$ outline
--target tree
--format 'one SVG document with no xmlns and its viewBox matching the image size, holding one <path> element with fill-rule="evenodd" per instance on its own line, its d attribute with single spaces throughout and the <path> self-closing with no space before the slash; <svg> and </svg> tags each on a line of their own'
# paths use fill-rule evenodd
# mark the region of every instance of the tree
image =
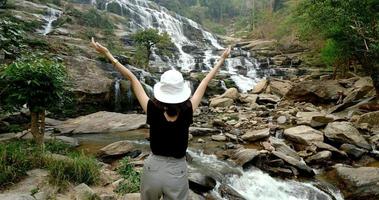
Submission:
<svg viewBox="0 0 379 200">
<path fill-rule="evenodd" d="M 149 59 L 153 51 L 153 48 L 158 47 L 160 51 L 167 55 L 171 54 L 164 50 L 170 50 L 173 45 L 173 44 L 170 37 L 167 33 L 163 33 L 161 34 L 155 29 L 145 29 L 147 30 L 142 30 L 135 33 L 131 36 L 134 42 L 138 45 L 137 49 L 142 50 L 146 56 L 146 66 L 150 65 L 149 64 Z"/>
<path fill-rule="evenodd" d="M 0 0 L 0 8 L 5 7 L 5 6 L 7 2 L 7 0 Z"/>
<path fill-rule="evenodd" d="M 26 104 L 30 111 L 31 119 L 31 132 L 37 144 L 43 146 L 44 139 L 45 117 L 45 111 L 51 108 L 55 108 L 61 106 L 63 101 L 65 98 L 67 73 L 66 73 L 65 68 L 60 62 L 43 58 L 33 55 L 31 55 L 2 67 L 0 71 L 0 81 L 5 84 L 5 89 L 1 91 L 4 102 L 8 110 L 16 110 L 22 108 L 22 106 Z"/>
<path fill-rule="evenodd" d="M 350 60 L 354 60 L 360 63 L 367 73 L 371 75 L 377 94 L 378 99 L 379 97 L 379 15 L 379 4 L 377 0 L 363 0 L 359 1 L 355 0 L 314 0 L 312 1 L 303 1 L 299 6 L 298 12 L 302 22 L 303 32 L 308 36 L 315 33 L 320 34 L 328 41 L 326 48 L 331 48 L 330 44 L 332 44 L 333 50 L 328 52 L 335 52 L 335 61 L 341 63 L 341 60 L 348 64 Z"/>
</svg>

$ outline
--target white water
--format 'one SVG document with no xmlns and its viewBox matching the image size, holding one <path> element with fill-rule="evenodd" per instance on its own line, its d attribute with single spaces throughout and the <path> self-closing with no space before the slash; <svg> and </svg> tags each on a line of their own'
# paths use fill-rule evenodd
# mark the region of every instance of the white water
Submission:
<svg viewBox="0 0 379 200">
<path fill-rule="evenodd" d="M 114 91 L 115 99 L 115 111 L 118 111 L 120 107 L 120 79 L 117 78 L 115 81 L 114 87 L 115 93 Z"/>
<path fill-rule="evenodd" d="M 214 52 L 211 50 L 220 50 L 224 48 L 222 46 L 218 41 L 211 33 L 205 30 L 197 23 L 192 20 L 171 12 L 153 2 L 146 0 L 108 0 L 105 6 L 106 10 L 111 2 L 119 5 L 124 11 L 122 14 L 127 16 L 130 21 L 129 25 L 132 33 L 142 29 L 153 28 L 158 30 L 161 32 L 167 32 L 176 46 L 179 52 L 179 59 L 175 61 L 170 60 L 170 61 L 163 64 L 172 68 L 177 67 L 184 71 L 189 71 L 194 69 L 195 63 L 194 55 L 188 54 L 182 50 L 182 46 L 196 46 L 204 52 L 204 63 L 208 70 L 212 68 L 211 60 L 217 60 L 220 56 L 218 51 Z M 232 78 L 243 93 L 252 88 L 258 80 L 255 79 L 255 71 L 258 66 L 256 66 L 250 61 L 253 59 L 242 57 L 236 58 L 229 58 L 227 64 L 227 73 L 232 73 Z M 195 29 L 199 30 L 204 38 L 199 38 L 199 41 L 192 41 L 185 36 L 184 29 L 184 25 L 191 26 Z M 235 67 L 242 66 L 243 68 L 247 68 L 247 74 L 243 75 L 239 74 Z M 157 62 L 154 66 L 162 65 L 162 60 L 158 58 L 159 56 L 152 54 Z"/>
<path fill-rule="evenodd" d="M 43 29 L 38 32 L 42 34 L 42 35 L 46 35 L 50 33 L 51 32 L 53 27 L 52 28 L 52 23 L 57 20 L 62 13 L 62 12 L 56 9 L 49 7 L 46 6 L 47 10 L 47 15 L 45 15 L 42 17 L 45 22 L 46 20 L 46 23 L 43 28 Z"/>
<path fill-rule="evenodd" d="M 234 172 L 234 175 L 224 176 L 224 182 L 232 187 L 248 200 L 333 200 L 334 197 L 337 200 L 343 200 L 342 196 L 339 192 L 327 187 L 329 193 L 333 195 L 333 198 L 325 192 L 317 188 L 314 182 L 309 182 L 307 183 L 289 180 L 290 181 L 285 181 L 271 177 L 267 174 L 258 169 L 254 168 L 247 171 L 244 171 L 239 167 L 232 166 L 228 163 L 219 160 L 213 155 L 207 155 L 202 153 L 189 150 L 190 155 L 193 157 L 193 162 L 198 163 L 206 168 L 205 171 L 238 171 L 239 173 Z"/>
</svg>

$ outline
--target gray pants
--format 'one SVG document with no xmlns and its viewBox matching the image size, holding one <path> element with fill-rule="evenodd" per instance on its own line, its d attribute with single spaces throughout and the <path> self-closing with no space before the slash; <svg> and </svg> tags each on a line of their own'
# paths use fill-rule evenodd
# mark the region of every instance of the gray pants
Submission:
<svg viewBox="0 0 379 200">
<path fill-rule="evenodd" d="M 171 157 L 158 156 L 151 154 L 145 161 L 142 175 L 141 180 L 141 200 L 159 200 L 162 196 L 164 200 L 187 200 L 188 198 L 189 189 L 187 171 L 187 165 L 185 157 L 178 159 Z"/>
</svg>

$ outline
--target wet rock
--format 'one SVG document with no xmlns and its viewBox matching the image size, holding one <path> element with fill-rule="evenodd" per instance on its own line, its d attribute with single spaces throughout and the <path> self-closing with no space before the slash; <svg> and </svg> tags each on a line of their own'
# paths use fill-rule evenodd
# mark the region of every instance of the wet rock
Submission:
<svg viewBox="0 0 379 200">
<path fill-rule="evenodd" d="M 56 128 L 63 134 L 69 133 L 74 134 L 98 133 L 113 132 L 119 132 L 133 130 L 137 129 L 141 127 L 146 124 L 146 115 L 138 114 L 124 114 L 111 112 L 101 111 L 95 113 L 64 121 L 60 124 L 52 127 Z"/>
<path fill-rule="evenodd" d="M 379 128 L 379 111 L 375 111 L 377 112 L 371 112 L 364 114 L 360 116 L 357 122 L 358 123 L 360 124 L 365 123 L 369 124 L 370 127 Z"/>
<path fill-rule="evenodd" d="M 280 97 L 279 97 L 275 95 L 267 94 L 262 94 L 258 95 L 257 103 L 260 104 L 268 104 L 266 103 L 276 104 L 281 101 Z"/>
<path fill-rule="evenodd" d="M 292 85 L 290 81 L 278 79 L 273 78 L 271 79 L 270 80 L 270 84 L 269 84 L 271 92 L 276 95 L 283 97 L 289 92 L 292 87 Z"/>
<path fill-rule="evenodd" d="M 29 194 L 0 194 L 0 199 L 3 200 L 35 200 L 35 198 Z"/>
<path fill-rule="evenodd" d="M 79 142 L 77 138 L 75 138 L 64 136 L 56 136 L 52 138 L 60 141 L 61 141 L 66 144 L 72 147 L 77 147 L 79 146 Z"/>
<path fill-rule="evenodd" d="M 258 98 L 258 95 L 254 94 L 241 94 L 239 100 L 243 103 L 255 104 Z"/>
<path fill-rule="evenodd" d="M 221 134 L 217 135 L 212 135 L 211 138 L 212 140 L 217 141 L 226 141 L 227 139 L 227 137 L 225 135 Z"/>
<path fill-rule="evenodd" d="M 290 147 L 282 140 L 272 137 L 269 138 L 270 143 L 275 150 L 275 151 L 280 152 L 288 156 L 292 157 L 297 160 L 301 160 L 300 156 L 297 153 L 297 152 Z"/>
<path fill-rule="evenodd" d="M 122 200 L 140 200 L 141 198 L 140 196 L 142 195 L 139 193 L 128 193 L 130 194 L 125 194 L 122 198 Z"/>
<path fill-rule="evenodd" d="M 313 146 L 314 144 L 318 149 L 323 150 L 327 150 L 332 152 L 333 153 L 334 153 L 339 156 L 346 157 L 347 157 L 347 155 L 344 151 L 340 151 L 340 150 L 326 143 L 320 142 L 313 142 Z"/>
<path fill-rule="evenodd" d="M 260 81 L 256 84 L 251 92 L 253 94 L 258 94 L 262 93 L 266 89 L 268 85 L 268 80 L 266 79 L 264 79 Z"/>
<path fill-rule="evenodd" d="M 325 137 L 332 141 L 340 143 L 347 143 L 356 145 L 356 146 L 371 150 L 371 146 L 370 145 L 360 133 L 353 125 L 352 123 L 348 122 L 334 122 L 328 124 L 325 129 Z"/>
<path fill-rule="evenodd" d="M 200 173 L 189 173 L 188 179 L 189 181 L 189 185 L 190 189 L 199 194 L 207 192 L 213 189 L 216 185 L 216 180 L 211 177 L 204 175 Z"/>
<path fill-rule="evenodd" d="M 119 141 L 117 142 L 116 142 L 106 146 L 99 150 L 99 156 L 105 157 L 110 156 L 118 156 L 125 155 L 134 151 L 135 149 L 134 145 L 128 141 Z"/>
<path fill-rule="evenodd" d="M 270 129 L 268 128 L 259 130 L 248 131 L 243 135 L 241 137 L 243 140 L 252 142 L 255 141 L 269 137 L 270 133 Z"/>
<path fill-rule="evenodd" d="M 345 152 L 351 157 L 355 159 L 358 159 L 362 157 L 363 155 L 363 154 L 367 153 L 367 150 L 362 149 L 355 146 L 356 145 L 348 144 L 345 144 L 341 145 L 340 149 Z"/>
<path fill-rule="evenodd" d="M 302 126 L 293 127 L 285 130 L 284 133 L 285 138 L 286 138 L 291 141 L 301 144 L 310 144 L 313 142 L 322 142 L 324 139 L 323 134 L 322 132 L 312 128 L 311 127 L 302 125 Z"/>
<path fill-rule="evenodd" d="M 340 188 L 343 192 L 346 199 L 349 200 L 357 199 L 374 200 L 379 199 L 379 168 L 371 167 L 350 168 L 344 166 L 340 166 L 336 168 L 337 176 L 343 183 L 346 187 Z"/>
<path fill-rule="evenodd" d="M 286 99 L 293 100 L 297 102 L 308 102 L 312 103 L 316 105 L 326 103 L 332 102 L 336 102 L 338 97 L 338 92 L 344 92 L 346 89 L 339 85 L 337 81 L 333 80 L 322 81 L 318 80 L 308 80 L 310 81 L 305 81 L 295 84 L 286 95 Z"/>
<path fill-rule="evenodd" d="M 226 199 L 241 200 L 246 200 L 240 193 L 230 186 L 226 184 L 221 184 L 221 185 L 218 190 L 221 196 L 222 197 Z"/>
<path fill-rule="evenodd" d="M 233 105 L 234 102 L 233 99 L 227 98 L 213 98 L 215 99 L 211 99 L 210 106 L 211 107 L 228 107 L 232 105 Z"/>
<path fill-rule="evenodd" d="M 250 164 L 250 162 L 260 153 L 255 149 L 251 149 L 239 148 L 233 152 L 232 159 L 235 160 L 236 163 L 241 166 L 244 167 Z"/>
<path fill-rule="evenodd" d="M 234 101 L 238 99 L 240 95 L 239 94 L 238 90 L 235 88 L 230 88 L 226 90 L 225 93 L 224 93 L 219 97 L 222 98 L 228 98 L 233 100 Z"/>
<path fill-rule="evenodd" d="M 196 141 L 199 143 L 204 143 L 206 142 L 202 139 L 200 138 Z"/>
<path fill-rule="evenodd" d="M 210 128 L 194 127 L 190 127 L 189 129 L 189 133 L 193 135 L 194 136 L 204 136 L 211 135 L 215 133 L 219 133 L 220 131 L 217 129 Z"/>
<path fill-rule="evenodd" d="M 288 163 L 289 164 L 295 167 L 300 170 L 300 172 L 306 176 L 314 176 L 315 174 L 314 170 L 308 166 L 302 161 L 300 161 L 294 158 L 277 151 L 273 151 L 272 154 Z"/>
<path fill-rule="evenodd" d="M 280 124 L 285 124 L 287 121 L 287 117 L 285 116 L 281 116 L 277 118 L 277 123 Z"/>
<path fill-rule="evenodd" d="M 354 105 L 358 103 L 358 99 L 359 100 L 365 97 L 369 92 L 373 90 L 373 86 L 369 86 L 368 85 L 358 88 L 355 89 L 348 93 L 344 99 L 343 99 L 342 103 L 336 106 L 329 111 L 330 113 L 337 112 Z"/>
<path fill-rule="evenodd" d="M 332 115 L 328 115 L 328 116 L 322 113 L 318 112 L 299 112 L 296 114 L 297 120 L 297 124 L 300 125 L 307 125 L 313 127 L 319 127 L 327 125 L 329 123 L 334 121 L 334 117 Z"/>
<path fill-rule="evenodd" d="M 306 161 L 308 163 L 321 163 L 327 161 L 331 158 L 332 154 L 332 152 L 328 151 L 321 151 L 314 155 L 307 158 Z"/>
<path fill-rule="evenodd" d="M 189 190 L 189 200 L 205 200 L 205 198 L 201 195 L 197 194 L 191 190 Z"/>
<path fill-rule="evenodd" d="M 74 188 L 75 194 L 76 199 L 79 200 L 85 200 L 99 198 L 93 190 L 84 183 L 82 183 Z"/>
<path fill-rule="evenodd" d="M 375 135 L 371 137 L 370 136 L 370 140 L 371 144 L 372 144 L 377 148 L 375 149 L 379 149 L 379 133 Z"/>
</svg>

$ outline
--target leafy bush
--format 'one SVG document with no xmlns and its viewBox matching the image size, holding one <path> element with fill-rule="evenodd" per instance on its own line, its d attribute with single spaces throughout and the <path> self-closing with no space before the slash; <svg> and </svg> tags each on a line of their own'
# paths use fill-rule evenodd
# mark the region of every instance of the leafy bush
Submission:
<svg viewBox="0 0 379 200">
<path fill-rule="evenodd" d="M 20 24 L 18 23 L 13 22 L 8 18 L 3 18 L 5 19 L 0 19 L 0 55 L 4 53 L 4 59 L 14 59 L 16 56 L 16 54 L 19 54 L 21 50 L 25 45 L 23 44 L 24 40 L 24 36 L 25 34 Z"/>
<path fill-rule="evenodd" d="M 81 14 L 80 18 L 82 25 L 91 27 L 109 29 L 113 29 L 114 27 L 114 26 L 105 14 L 94 8 L 91 9 Z"/>
<path fill-rule="evenodd" d="M 132 193 L 137 192 L 139 191 L 140 183 L 140 173 L 134 170 L 133 166 L 129 163 L 129 160 L 127 156 L 120 161 L 120 166 L 117 171 L 121 175 L 124 180 L 116 189 L 115 192 L 122 194 Z"/>
<path fill-rule="evenodd" d="M 54 159 L 48 162 L 47 167 L 49 171 L 51 176 L 51 180 L 53 184 L 64 185 L 68 182 L 81 183 L 85 183 L 90 185 L 99 182 L 100 172 L 98 163 L 95 158 L 86 156 L 82 153 L 76 153 L 69 156 L 70 159 L 64 159 L 60 160 Z"/>
</svg>

